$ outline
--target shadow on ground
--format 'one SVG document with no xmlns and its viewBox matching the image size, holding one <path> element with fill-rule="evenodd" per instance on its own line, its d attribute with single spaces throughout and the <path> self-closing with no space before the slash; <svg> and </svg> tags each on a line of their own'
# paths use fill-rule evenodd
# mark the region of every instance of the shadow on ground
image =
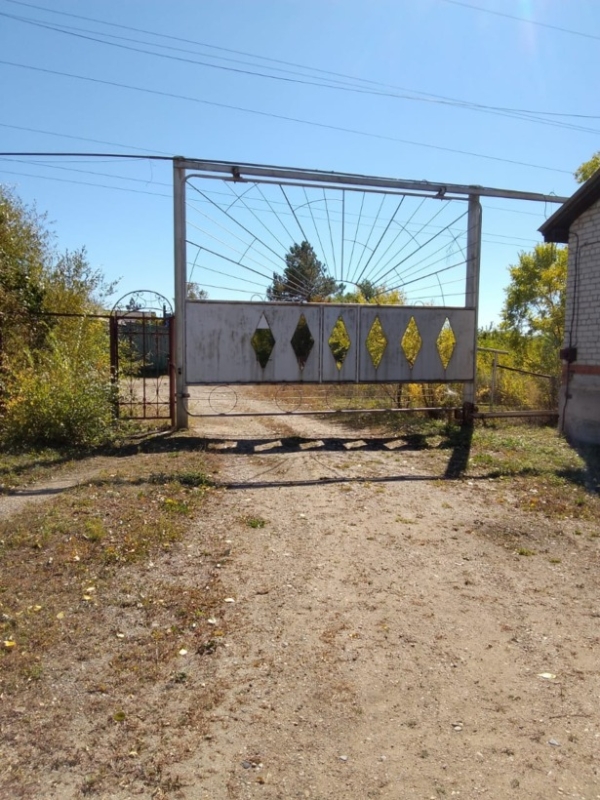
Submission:
<svg viewBox="0 0 600 800">
<path fill-rule="evenodd" d="M 165 432 L 138 435 L 117 446 L 99 449 L 92 452 L 67 450 L 59 459 L 40 459 L 8 469 L 0 469 L 0 478 L 10 471 L 14 474 L 26 475 L 28 471 L 41 466 L 54 466 L 98 456 L 108 456 L 116 459 L 131 457 L 139 454 L 181 452 L 215 453 L 221 455 L 260 455 L 264 456 L 299 453 L 352 452 L 374 452 L 449 451 L 448 461 L 442 471 L 432 475 L 393 475 L 378 477 L 324 477 L 316 480 L 296 481 L 264 481 L 254 480 L 243 483 L 220 483 L 225 488 L 232 488 L 301 485 L 310 486 L 330 483 L 415 481 L 422 480 L 457 480 L 464 476 L 467 470 L 473 442 L 474 427 L 451 425 L 434 432 L 408 432 L 385 436 L 363 436 L 343 434 L 333 437 L 318 438 L 293 436 L 215 438 Z M 586 465 L 580 468 L 556 470 L 556 476 L 595 493 L 600 490 L 600 447 L 577 449 Z M 17 490 L 0 488 L 0 494 L 45 495 L 52 496 L 65 490 L 60 487 L 34 487 Z M 489 469 L 483 473 L 468 476 L 472 481 L 499 478 L 503 473 L 495 469 Z M 542 473 L 529 467 L 511 473 L 512 477 L 536 476 Z M 164 475 L 164 480 L 179 480 L 175 471 L 172 476 Z M 141 484 L 154 478 L 149 474 L 148 479 L 140 479 Z"/>
<path fill-rule="evenodd" d="M 568 481 L 583 487 L 590 492 L 600 493 L 600 445 L 571 445 L 584 462 L 585 467 L 577 469 L 566 469 L 558 472 L 559 476 Z"/>
<path fill-rule="evenodd" d="M 133 438 L 118 447 L 103 448 L 94 452 L 79 452 L 67 451 L 57 459 L 39 460 L 13 468 L 12 473 L 23 475 L 29 470 L 43 466 L 55 466 L 97 456 L 109 456 L 117 459 L 131 457 L 138 454 L 180 452 L 214 453 L 221 455 L 260 455 L 264 456 L 310 452 L 317 454 L 327 452 L 392 452 L 452 450 L 445 471 L 431 475 L 393 475 L 377 477 L 364 477 L 328 476 L 313 480 L 287 481 L 266 481 L 254 480 L 243 483 L 219 483 L 224 488 L 283 486 L 308 486 L 332 483 L 412 481 L 461 478 L 468 464 L 472 433 L 469 428 L 451 428 L 445 435 L 416 432 L 387 436 L 341 436 L 320 438 L 292 436 L 249 438 L 214 438 L 174 434 L 167 432 Z M 61 485 L 17 489 L 0 489 L 0 494 L 17 494 L 25 496 L 51 496 L 59 494 L 70 487 Z M 117 477 L 113 479 L 100 479 L 88 481 L 94 484 L 131 482 Z M 160 476 L 163 481 L 180 480 L 181 475 L 175 471 L 171 474 Z M 155 482 L 156 477 L 151 474 L 147 478 L 135 479 L 137 483 Z"/>
</svg>

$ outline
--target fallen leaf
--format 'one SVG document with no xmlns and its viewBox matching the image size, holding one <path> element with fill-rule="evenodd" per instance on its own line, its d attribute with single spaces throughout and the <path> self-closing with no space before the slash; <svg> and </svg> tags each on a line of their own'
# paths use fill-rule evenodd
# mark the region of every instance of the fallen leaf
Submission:
<svg viewBox="0 0 600 800">
<path fill-rule="evenodd" d="M 65 615 L 64 612 L 60 611 L 62 612 L 57 613 L 56 618 L 60 620 L 64 618 Z"/>
<path fill-rule="evenodd" d="M 556 679 L 557 675 L 549 672 L 542 672 L 544 673 L 539 673 L 538 676 L 539 677 L 546 680 L 552 680 Z"/>
<path fill-rule="evenodd" d="M 16 642 L 12 640 L 5 640 L 4 639 L 3 644 L 6 649 L 10 649 L 15 647 L 16 646 Z"/>
</svg>

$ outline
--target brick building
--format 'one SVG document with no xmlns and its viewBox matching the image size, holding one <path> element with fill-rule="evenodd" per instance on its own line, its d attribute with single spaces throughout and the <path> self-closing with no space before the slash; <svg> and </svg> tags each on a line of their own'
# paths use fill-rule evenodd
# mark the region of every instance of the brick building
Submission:
<svg viewBox="0 0 600 800">
<path fill-rule="evenodd" d="M 563 360 L 563 374 L 559 405 L 559 426 L 573 442 L 600 444 L 600 171 L 598 171 L 539 228 L 546 242 L 564 243 L 569 245 L 569 254 L 566 299 L 565 337 L 561 356 Z"/>
</svg>

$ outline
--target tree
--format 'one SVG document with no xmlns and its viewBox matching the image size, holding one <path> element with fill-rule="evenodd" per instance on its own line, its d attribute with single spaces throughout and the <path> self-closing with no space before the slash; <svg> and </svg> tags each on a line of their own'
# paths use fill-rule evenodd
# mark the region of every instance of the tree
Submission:
<svg viewBox="0 0 600 800">
<path fill-rule="evenodd" d="M 356 285 L 355 289 L 346 292 L 342 285 L 332 299 L 336 302 L 381 305 L 406 305 L 406 298 L 403 292 L 398 289 L 387 289 L 385 285 L 378 286 L 368 280 L 366 280 Z"/>
<path fill-rule="evenodd" d="M 551 243 L 537 244 L 532 252 L 520 252 L 519 263 L 509 267 L 511 281 L 507 289 L 502 315 L 501 329 L 508 333 L 510 342 L 520 366 L 557 377 L 560 371 L 559 350 L 563 343 L 565 310 L 568 251 Z"/>
<path fill-rule="evenodd" d="M 565 295 L 568 251 L 551 243 L 537 244 L 532 252 L 520 252 L 518 265 L 513 265 L 509 267 L 511 281 L 506 290 L 506 296 L 502 314 L 502 328 L 523 335 L 539 335 L 543 337 L 557 349 L 562 345 L 564 329 Z"/>
<path fill-rule="evenodd" d="M 105 301 L 114 293 L 118 281 L 107 283 L 102 271 L 91 266 L 88 259 L 86 247 L 73 251 L 66 250 L 51 267 L 46 269 L 45 278 L 46 290 L 44 304 L 45 310 L 54 313 L 66 313 L 77 314 L 100 313 L 105 305 Z"/>
<path fill-rule="evenodd" d="M 282 300 L 293 302 L 309 302 L 325 300 L 341 288 L 335 279 L 325 274 L 324 265 L 317 259 L 314 249 L 306 240 L 299 244 L 293 244 L 285 257 L 286 266 L 283 275 L 274 272 L 272 285 L 267 289 L 267 296 L 270 301 Z"/>
<path fill-rule="evenodd" d="M 106 283 L 101 272 L 90 265 L 84 248 L 58 257 L 51 246 L 52 235 L 44 226 L 44 218 L 25 206 L 17 197 L 0 188 L 0 320 L 2 339 L 0 354 L 0 398 L 3 406 L 0 418 L 0 446 L 93 444 L 106 440 L 112 429 L 114 392 L 110 379 L 108 324 L 94 316 L 115 286 Z"/>
<path fill-rule="evenodd" d="M 600 167 L 600 151 L 597 151 L 589 160 L 580 165 L 574 174 L 574 176 L 578 183 L 583 183 L 589 179 Z"/>
<path fill-rule="evenodd" d="M 186 296 L 188 300 L 193 301 L 203 301 L 208 299 L 208 294 L 206 290 L 202 289 L 200 285 L 196 282 L 186 282 Z"/>
<path fill-rule="evenodd" d="M 43 309 L 45 294 L 44 272 L 51 259 L 50 237 L 43 224 L 44 218 L 33 209 L 28 208 L 12 193 L 0 186 L 0 325 L 5 321 L 3 340 L 4 355 L 8 358 L 13 348 L 17 351 L 30 344 L 38 343 L 44 336 L 46 327 L 40 316 Z M 10 329 L 6 326 L 10 320 Z"/>
</svg>

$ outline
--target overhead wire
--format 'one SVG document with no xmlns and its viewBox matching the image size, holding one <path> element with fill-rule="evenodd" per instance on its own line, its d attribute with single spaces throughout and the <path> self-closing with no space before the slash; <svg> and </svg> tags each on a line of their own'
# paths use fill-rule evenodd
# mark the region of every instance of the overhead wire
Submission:
<svg viewBox="0 0 600 800">
<path fill-rule="evenodd" d="M 162 39 L 181 42 L 204 48 L 243 56 L 272 64 L 280 64 L 329 77 L 326 79 L 347 86 L 364 85 L 405 92 L 413 92 L 416 96 L 405 99 L 430 99 L 436 102 L 443 102 L 472 109 L 517 114 L 582 118 L 600 118 L 596 115 L 570 114 L 566 112 L 552 112 L 496 106 L 478 103 L 421 91 L 338 72 L 269 57 L 262 55 L 220 46 L 132 26 L 120 24 L 82 15 L 66 12 L 17 0 L 4 0 L 11 4 L 43 11 L 57 15 L 80 19 L 107 27 L 117 28 Z M 140 42 L 126 37 L 118 37 L 114 35 L 70 26 L 62 26 L 72 30 L 88 32 L 129 41 Z M 145 43 L 151 46 L 191 53 L 196 52 L 167 46 L 157 42 Z M 240 62 L 236 59 L 227 59 L 218 56 L 210 55 L 209 57 L 257 66 L 252 62 Z M 16 17 L 21 21 L 50 25 L 42 21 Z M 271 66 L 270 69 L 289 73 L 291 70 Z"/>
<path fill-rule="evenodd" d="M 19 171 L 0 169 L 1 173 L 32 178 L 84 186 L 114 190 L 114 191 L 127 192 L 165 198 L 172 200 L 172 194 L 154 192 L 128 187 L 113 186 L 94 182 L 61 178 L 54 176 L 48 176 L 39 174 L 35 174 Z"/>
<path fill-rule="evenodd" d="M 25 132 L 40 133 L 45 135 L 97 144 L 101 144 L 133 150 L 137 150 L 155 155 L 164 155 L 170 158 L 173 157 L 164 151 L 156 149 L 149 149 L 134 145 L 126 145 L 105 140 L 101 140 L 93 138 L 78 136 L 42 129 L 16 125 L 0 122 L 0 127 L 2 127 Z"/>
<path fill-rule="evenodd" d="M 167 153 L 154 148 L 153 150 L 132 145 L 103 140 L 99 140 L 87 137 L 75 136 L 48 130 L 14 125 L 6 123 L 0 122 L 0 127 L 53 136 L 60 138 L 65 138 L 99 144 L 106 144 L 113 146 L 136 150 L 144 151 L 150 154 L 158 154 L 167 156 L 167 160 L 173 157 Z M 530 211 L 493 205 L 489 197 L 482 204 L 484 209 L 496 212 L 507 213 L 545 218 L 548 213 Z M 258 184 L 257 189 L 265 202 L 270 203 L 265 197 Z M 152 181 L 157 185 L 171 186 L 171 183 L 162 183 L 159 181 Z M 272 201 L 272 205 L 286 205 L 282 202 Z M 137 180 L 141 181 L 144 179 L 135 179 L 127 177 L 127 180 Z M 123 179 L 126 178 L 122 176 L 113 176 Z M 59 152 L 54 156 L 63 156 Z M 91 174 L 103 174 L 101 173 L 88 173 Z M 275 208 L 270 209 L 275 213 Z M 219 194 L 216 191 L 212 194 Z M 128 158 L 125 154 L 123 158 Z M 287 233 L 291 236 L 288 229 Z"/>
<path fill-rule="evenodd" d="M 66 182 L 77 185 L 101 188 L 109 190 L 114 189 L 117 191 L 127 191 L 138 194 L 146 194 L 167 199 L 172 199 L 170 194 L 156 192 L 137 190 L 129 188 L 85 181 L 69 181 L 49 176 L 13 170 L 0 169 L 0 173 L 33 178 L 39 178 L 50 181 L 55 180 L 59 182 Z M 170 187 L 170 183 L 160 181 L 153 179 L 149 181 L 145 179 L 88 170 L 81 170 L 73 168 L 59 167 L 56 165 L 45 164 L 43 168 L 50 168 L 90 175 L 96 175 L 100 177 L 106 177 L 117 180 L 141 183 L 148 185 Z M 514 235 L 510 236 L 489 231 L 485 233 L 485 238 L 481 239 L 483 243 L 494 244 L 500 246 L 518 247 L 523 243 L 535 244 L 539 242 L 539 239 L 520 237 Z M 286 226 L 281 218 L 286 212 L 277 210 L 274 206 L 278 204 L 285 205 L 276 201 L 270 201 L 264 194 L 261 188 L 257 184 L 256 188 L 262 196 L 262 199 L 269 207 L 270 212 L 278 219 L 292 242 L 294 237 Z M 32 163 L 10 158 L 0 158 L 3 161 L 19 163 Z M 224 195 L 216 190 L 206 193 L 214 195 Z M 319 219 L 313 212 L 315 228 L 318 230 L 316 223 Z M 506 239 L 506 242 L 497 242 L 492 240 L 495 238 L 502 239 Z M 506 212 L 511 212 L 511 209 L 501 208 L 503 209 L 494 209 Z M 414 239 L 414 238 L 407 226 L 406 233 Z M 345 241 L 351 241 L 355 245 L 357 239 L 349 239 Z M 515 211 L 514 213 L 518 213 L 527 214 L 528 212 Z M 354 216 L 351 212 L 347 212 L 347 216 Z M 429 227 L 437 227 L 424 225 L 425 230 Z M 264 211 L 264 209 L 253 209 L 256 211 Z M 397 235 L 398 237 L 404 231 L 400 231 Z M 330 211 L 330 214 L 335 214 L 335 211 Z M 357 220 L 360 225 L 360 215 Z M 347 266 L 351 266 L 351 261 L 349 261 Z M 387 250 L 381 255 L 385 256 Z M 532 213 L 532 216 L 540 216 Z M 209 203 L 207 201 L 198 201 L 203 202 Z M 253 198 L 255 201 L 259 198 Z"/>
<path fill-rule="evenodd" d="M 138 53 L 198 66 L 222 70 L 233 73 L 316 87 L 403 100 L 438 104 L 518 119 L 534 123 L 598 134 L 600 130 L 537 116 L 534 112 L 495 109 L 466 101 L 428 97 L 421 97 L 353 86 L 327 83 L 320 81 L 276 75 L 212 63 L 153 51 L 114 42 L 106 41 L 93 36 L 34 20 L 0 12 L 0 16 L 55 32 L 89 41 Z M 151 43 L 150 46 L 158 46 Z"/>
<path fill-rule="evenodd" d="M 403 274 L 402 279 L 406 282 L 406 278 L 424 271 L 428 266 L 432 266 L 431 258 L 438 252 L 443 249 L 449 247 L 445 244 L 444 246 L 429 254 L 423 259 L 420 262 L 412 263 L 408 271 L 405 270 Z M 88 170 L 79 170 L 73 167 L 60 167 L 60 165 L 44 164 L 44 168 L 49 167 L 78 172 L 85 172 L 91 174 L 97 174 L 114 179 L 123 180 L 133 180 L 137 182 L 144 182 L 143 179 L 135 178 L 128 176 L 120 176 L 109 173 L 98 173 Z M 267 203 L 270 213 L 274 213 L 275 218 L 281 223 L 285 230 L 289 231 L 283 224 L 281 217 L 281 213 L 276 210 L 273 204 L 273 202 L 269 201 L 262 189 L 257 185 L 249 187 L 246 193 L 247 193 L 256 188 L 259 192 L 263 201 L 268 201 Z M 322 222 L 326 221 L 332 237 L 333 233 L 331 228 L 332 222 L 332 214 L 334 213 L 339 216 L 339 212 L 330 210 L 327 196 L 325 195 L 323 201 L 316 200 L 319 202 L 326 202 L 329 213 L 324 217 L 320 218 Z M 313 211 L 312 204 L 308 199 L 305 187 L 303 190 L 304 198 L 307 202 L 309 211 L 317 235 L 319 235 L 319 226 L 317 223 L 317 218 Z M 383 233 L 380 237 L 377 247 L 379 247 L 385 240 L 385 234 L 390 228 L 391 222 L 395 221 L 394 218 L 398 211 L 397 207 L 392 218 L 384 227 L 382 224 L 383 229 Z M 440 210 L 429 220 L 421 225 L 417 233 L 417 237 L 423 230 L 439 227 L 433 225 L 432 222 L 440 211 Z M 219 211 L 223 212 L 222 207 L 211 198 L 208 198 L 208 192 L 202 192 L 201 194 L 205 202 L 207 201 L 212 206 L 219 209 Z M 357 227 L 360 228 L 361 216 L 363 215 L 364 193 L 362 193 L 361 200 L 361 210 L 359 211 L 358 218 Z M 256 220 L 258 216 L 253 208 L 248 202 L 244 201 L 245 208 L 253 215 Z M 284 245 L 282 241 L 272 233 L 271 229 L 261 223 L 264 228 L 271 234 L 283 249 Z M 231 262 L 243 268 L 252 270 L 248 265 L 243 263 L 243 257 L 239 261 L 235 262 L 232 258 Z M 451 235 L 453 222 L 449 225 L 439 228 L 438 233 L 448 231 Z M 142 192 L 145 194 L 149 194 L 170 199 L 170 195 L 154 192 Z M 299 210 L 292 207 L 290 209 L 297 222 L 300 222 L 298 211 Z M 103 188 L 122 190 L 124 188 L 98 184 Z M 380 213 L 371 217 L 376 227 L 378 224 Z M 234 198 L 239 199 L 239 195 L 234 192 L 228 184 L 227 188 Z M 505 243 L 500 241 L 500 244 L 506 244 L 506 246 L 516 246 L 519 244 L 514 241 L 512 243 L 509 241 Z M 236 234 L 228 228 L 223 228 L 229 236 L 236 236 Z M 511 239 L 510 238 L 502 234 L 490 234 L 490 236 L 495 236 L 499 238 Z M 403 230 L 406 229 L 407 234 L 415 241 L 416 237 L 412 235 L 408 229 L 407 225 L 405 225 Z M 270 281 L 271 276 L 264 273 L 259 273 L 261 278 L 262 277 Z M 213 224 L 220 224 L 207 215 L 203 215 Z M 423 247 L 427 246 L 429 242 L 422 244 L 420 244 L 416 251 L 413 251 L 413 254 Z M 72 183 L 82 183 L 85 185 L 89 185 L 89 183 L 78 181 L 69 181 Z M 246 228 L 245 232 L 249 235 L 254 237 L 254 234 Z M 220 241 L 224 246 L 227 243 L 213 236 L 216 241 Z M 454 243 L 460 235 L 460 232 L 454 236 L 453 241 Z M 417 280 L 421 281 L 427 276 L 420 275 Z M 291 206 L 291 202 L 288 196 L 285 201 Z M 534 240 L 532 240 L 521 238 L 521 241 L 529 242 Z M 297 284 L 297 288 L 301 289 L 307 287 Z M 424 199 L 420 200 L 419 209 L 424 202 Z M 240 224 L 238 220 L 232 220 L 235 222 L 236 226 Z M 300 228 L 304 233 L 304 227 L 300 224 Z M 370 234 L 372 234 L 374 228 L 372 224 Z M 236 237 L 243 243 L 245 242 L 240 237 Z M 271 247 L 271 252 L 276 255 L 275 251 Z M 398 252 L 391 258 L 397 258 Z M 264 241 L 260 240 L 261 245 L 265 245 Z M 434 264 L 444 259 L 438 259 L 438 261 L 432 263 Z M 160 185 L 170 185 L 165 183 L 160 183 Z M 424 265 L 417 269 L 417 266 L 422 264 Z M 378 277 L 382 279 L 381 271 Z M 259 286 L 259 283 L 253 283 L 253 285 Z M 267 209 L 260 209 L 263 213 Z M 206 232 L 205 229 L 199 229 L 203 232 Z M 415 216 L 413 214 L 408 222 Z M 387 253 L 390 245 L 389 245 L 385 252 Z M 47 176 L 38 176 L 41 177 L 47 178 Z M 499 244 L 498 242 L 494 242 L 495 245 Z M 128 191 L 137 191 L 131 189 Z M 28 173 L 20 173 L 24 175 Z M 251 199 L 255 200 L 258 198 L 253 198 Z M 431 241 L 434 237 L 433 237 L 428 241 Z M 486 242 L 490 240 L 482 240 Z M 9 174 L 14 174 L 9 171 Z M 226 246 L 231 247 L 231 244 Z M 410 281 L 412 284 L 414 281 Z M 351 211 L 350 214 L 352 216 Z"/>
<path fill-rule="evenodd" d="M 571 175 L 571 171 L 522 161 L 453 148 L 414 141 L 385 134 L 377 133 L 311 120 L 224 103 L 146 87 L 141 87 L 116 81 L 80 75 L 73 73 L 0 59 L 0 64 L 13 67 L 107 86 L 124 89 L 167 98 L 180 100 L 279 120 L 380 140 L 397 142 L 413 146 L 488 160 L 536 169 Z"/>
<path fill-rule="evenodd" d="M 600 41 L 600 35 L 593 34 L 575 30 L 536 20 L 533 20 L 506 12 L 499 11 L 474 5 L 460 0 L 442 0 L 443 2 L 468 9 L 533 25 L 584 38 Z"/>
</svg>

